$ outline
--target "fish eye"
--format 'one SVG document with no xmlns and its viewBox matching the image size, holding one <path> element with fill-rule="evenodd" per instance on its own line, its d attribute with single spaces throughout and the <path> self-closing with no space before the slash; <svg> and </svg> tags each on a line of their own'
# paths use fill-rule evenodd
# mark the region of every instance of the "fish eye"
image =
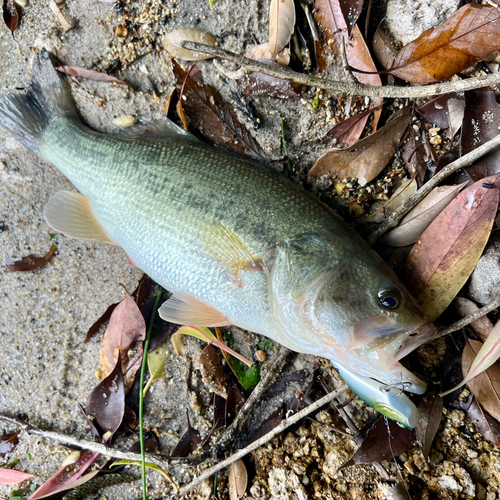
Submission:
<svg viewBox="0 0 500 500">
<path fill-rule="evenodd" d="M 400 292 L 396 289 L 386 285 L 385 286 L 380 287 L 378 293 L 378 299 L 381 305 L 388 309 L 396 309 L 399 307 L 401 300 Z"/>
</svg>

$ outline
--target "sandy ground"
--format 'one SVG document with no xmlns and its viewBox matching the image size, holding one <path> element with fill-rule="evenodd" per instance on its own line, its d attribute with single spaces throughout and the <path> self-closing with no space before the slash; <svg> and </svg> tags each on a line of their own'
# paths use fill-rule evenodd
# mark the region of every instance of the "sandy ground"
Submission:
<svg viewBox="0 0 500 500">
<path fill-rule="evenodd" d="M 110 245 L 79 242 L 60 235 L 57 253 L 46 267 L 30 273 L 0 274 L 0 413 L 17 417 L 22 415 L 41 428 L 88 437 L 86 425 L 77 405 L 84 403 L 97 381 L 93 373 L 99 366 L 99 345 L 82 343 L 88 328 L 110 304 L 124 297 L 120 284 L 133 291 L 142 272 L 127 263 L 127 257 L 121 249 Z M 70 0 L 62 8 L 65 15 L 77 24 L 65 33 L 46 2 L 32 0 L 22 11 L 22 22 L 14 37 L 0 22 L 0 92 L 26 86 L 30 78 L 30 58 L 34 49 L 47 48 L 64 64 L 104 70 L 117 58 L 126 56 L 128 48 L 112 34 L 124 14 L 111 3 L 94 0 Z M 258 474 L 252 494 L 254 498 L 384 498 L 371 468 L 352 468 L 337 474 L 336 469 L 355 450 L 350 440 L 320 429 L 316 433 L 303 426 L 266 448 L 264 458 L 258 454 Z M 41 255 L 49 249 L 49 233 L 41 211 L 51 195 L 62 189 L 73 189 L 69 183 L 53 166 L 43 163 L 0 129 L 0 254 L 16 258 L 32 253 Z M 132 49 L 141 53 L 149 51 L 147 40 L 159 42 L 162 32 L 178 27 L 196 27 L 224 37 L 225 47 L 242 53 L 248 45 L 266 41 L 268 1 L 254 0 L 217 0 L 211 11 L 208 1 L 183 0 L 178 2 L 122 2 L 131 9 L 131 25 L 143 24 L 143 41 Z M 84 121 L 95 129 L 108 132 L 116 128 L 111 121 L 118 116 L 129 115 L 146 120 L 159 116 L 160 99 L 152 97 L 146 71 L 160 93 L 167 93 L 172 81 L 169 63 L 162 54 L 154 52 L 140 58 L 120 75 L 132 83 L 133 89 L 91 81 L 69 82 L 76 106 Z M 166 370 L 166 379 L 155 384 L 146 401 L 147 425 L 159 428 L 164 451 L 172 448 L 185 429 L 185 414 L 188 410 L 192 423 L 204 436 L 211 427 L 211 414 L 201 415 L 200 408 L 207 405 L 208 392 L 204 388 L 195 360 L 199 354 L 199 346 L 192 341 L 188 358 L 180 361 L 173 357 Z M 266 98 L 254 99 L 263 124 L 257 138 L 273 159 L 282 157 L 279 123 L 284 115 L 292 160 L 305 171 L 327 146 L 318 140 L 331 126 L 330 117 L 312 109 L 313 92 L 301 99 L 282 103 Z M 427 474 L 412 455 L 406 457 L 405 475 L 414 474 L 420 489 L 434 480 L 436 498 L 472 498 L 479 490 L 493 500 L 500 475 L 498 452 L 478 442 L 474 446 L 475 457 L 464 458 L 465 444 L 448 457 L 452 462 L 437 457 L 435 472 Z M 20 459 L 18 469 L 35 474 L 38 485 L 57 470 L 67 450 L 54 442 L 24 435 L 11 459 Z M 463 417 L 452 412 L 448 417 L 442 439 L 442 451 L 464 438 L 456 429 L 463 427 Z M 108 488 L 93 498 L 132 499 L 140 496 L 139 482 L 126 486 Z M 488 478 L 474 479 L 475 489 L 464 464 L 476 460 L 481 467 L 490 456 L 492 472 Z M 148 477 L 151 496 L 169 495 L 171 487 L 153 472 Z M 172 475 L 182 484 L 197 471 L 173 467 Z M 206 76 L 229 99 L 229 92 L 215 72 Z M 258 339 L 250 335 L 244 355 L 251 357 Z M 310 366 L 315 360 L 297 359 L 294 367 Z M 7 498 L 13 488 L 0 486 L 0 498 Z M 208 483 L 197 494 L 208 499 L 211 493 Z M 14 427 L 0 422 L 0 432 L 13 431 Z M 285 467 L 279 460 L 288 453 L 291 458 Z M 445 463 L 461 462 L 458 472 Z"/>
</svg>

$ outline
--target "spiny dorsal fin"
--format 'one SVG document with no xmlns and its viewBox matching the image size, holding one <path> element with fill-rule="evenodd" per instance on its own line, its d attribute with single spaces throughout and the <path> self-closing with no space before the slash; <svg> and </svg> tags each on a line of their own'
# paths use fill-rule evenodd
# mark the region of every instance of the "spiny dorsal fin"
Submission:
<svg viewBox="0 0 500 500">
<path fill-rule="evenodd" d="M 226 316 L 217 310 L 209 306 L 187 294 L 181 292 L 177 292 L 158 309 L 159 315 L 163 320 L 182 325 L 189 326 L 202 326 L 206 327 L 225 326 L 230 324 Z"/>
<path fill-rule="evenodd" d="M 170 120 L 166 118 L 161 120 L 154 120 L 147 122 L 140 122 L 130 127 L 121 129 L 112 134 L 124 140 L 148 139 L 155 140 L 165 140 L 182 137 L 188 139 L 198 142 L 199 141 L 196 137 L 179 126 Z"/>
<path fill-rule="evenodd" d="M 108 235 L 93 215 L 88 199 L 79 193 L 67 191 L 58 191 L 49 201 L 44 210 L 44 216 L 49 226 L 59 232 L 71 237 L 79 239 L 112 242 Z"/>
</svg>

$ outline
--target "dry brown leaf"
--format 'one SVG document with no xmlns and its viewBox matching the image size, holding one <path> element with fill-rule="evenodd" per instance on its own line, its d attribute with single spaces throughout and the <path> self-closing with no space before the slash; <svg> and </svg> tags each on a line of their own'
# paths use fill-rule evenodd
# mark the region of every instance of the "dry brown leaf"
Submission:
<svg viewBox="0 0 500 500">
<path fill-rule="evenodd" d="M 485 411 L 492 415 L 495 419 L 500 420 L 500 364 L 497 362 L 485 371 L 481 373 L 474 378 L 467 382 L 467 385 Z M 462 371 L 465 378 L 472 364 L 483 344 L 482 342 L 472 340 L 468 340 L 465 346 L 462 357 Z"/>
<path fill-rule="evenodd" d="M 61 72 L 69 75 L 75 77 L 89 79 L 97 81 L 101 81 L 109 83 L 114 83 L 129 86 L 126 82 L 110 75 L 100 72 L 72 66 L 60 66 L 55 69 Z"/>
<path fill-rule="evenodd" d="M 426 461 L 428 460 L 429 455 L 434 438 L 437 432 L 442 418 L 443 400 L 437 393 L 430 393 L 420 402 L 418 407 L 419 417 L 419 421 L 416 430 L 416 436 L 422 448 L 422 452 Z"/>
<path fill-rule="evenodd" d="M 411 83 L 429 83 L 447 79 L 477 62 L 487 59 L 492 54 L 500 49 L 500 11 L 495 7 L 488 5 L 467 4 L 457 11 L 446 21 L 441 25 L 426 31 L 418 38 L 401 49 L 397 56 L 390 73 Z"/>
<path fill-rule="evenodd" d="M 245 465 L 241 459 L 239 459 L 231 464 L 229 472 L 229 494 L 230 500 L 237 500 L 241 498 L 245 493 L 247 486 L 248 480 L 248 476 L 247 471 Z"/>
<path fill-rule="evenodd" d="M 464 99 L 452 98 L 447 101 L 449 124 L 449 128 L 447 136 L 451 140 L 455 135 L 457 131 L 461 128 L 464 118 L 465 107 L 465 103 Z"/>
<path fill-rule="evenodd" d="M 453 199 L 467 183 L 457 185 L 436 187 L 403 218 L 399 226 L 388 232 L 384 240 L 388 244 L 394 246 L 405 246 L 416 242 L 425 230 L 437 216 Z"/>
<path fill-rule="evenodd" d="M 340 7 L 344 17 L 345 22 L 348 28 L 348 34 L 350 35 L 361 13 L 363 8 L 364 0 L 339 0 Z"/>
<path fill-rule="evenodd" d="M 415 298 L 423 311 L 431 321 L 436 320 L 451 302 L 465 283 L 476 265 L 488 240 L 496 213 L 499 199 L 498 176 L 492 176 L 474 184 L 460 193 L 438 216 L 427 228 L 414 246 L 404 264 L 402 271 L 403 281 Z"/>
<path fill-rule="evenodd" d="M 378 203 L 373 206 L 374 210 L 369 214 L 358 221 L 361 223 L 378 223 L 382 222 L 395 210 L 408 200 L 417 190 L 417 183 L 415 179 L 410 179 L 403 182 L 394 192 L 388 201 Z"/>
<path fill-rule="evenodd" d="M 321 157 L 309 172 L 309 176 L 316 178 L 327 175 L 337 178 L 356 178 L 361 186 L 373 180 L 386 166 L 395 153 L 402 137 L 409 123 L 411 113 L 410 108 L 406 107 L 396 113 L 391 121 L 378 131 L 360 141 L 353 146 L 343 150 L 330 150 Z"/>
<path fill-rule="evenodd" d="M 500 446 L 500 424 L 486 413 L 482 409 L 476 398 L 475 397 L 467 412 L 466 418 L 474 425 L 477 431 L 482 434 L 484 438 L 488 440 L 497 446 Z"/>
<path fill-rule="evenodd" d="M 341 10 L 339 0 L 316 0 L 314 17 L 321 29 L 322 35 L 322 41 L 316 44 L 318 64 L 320 70 L 324 70 L 333 64 L 337 66 L 340 65 L 340 57 L 339 46 L 342 35 L 345 39 L 346 53 L 347 59 L 350 66 L 368 72 L 376 72 L 377 69 L 371 57 L 370 52 L 357 25 L 354 26 L 350 37 L 347 36 L 348 28 Z M 368 74 L 356 73 L 354 70 L 354 74 L 361 83 L 376 85 L 381 85 L 380 75 L 376 74 Z M 379 105 L 380 101 L 375 98 L 374 105 Z"/>
<path fill-rule="evenodd" d="M 13 259 L 7 256 L 6 257 L 6 266 L 5 273 L 14 272 L 23 272 L 35 270 L 41 267 L 47 263 L 52 257 L 57 249 L 57 244 L 52 244 L 49 250 L 45 255 L 41 257 L 37 257 L 34 255 L 29 255 L 20 259 Z"/>
<path fill-rule="evenodd" d="M 483 316 L 470 324 L 474 331 L 479 337 L 481 341 L 485 342 L 489 334 L 493 328 L 493 325 L 487 316 Z M 457 297 L 454 301 L 455 309 L 460 316 L 463 317 L 476 312 L 480 309 L 475 303 L 465 298 L 461 297 Z"/>
<path fill-rule="evenodd" d="M 271 0 L 269 15 L 269 48 L 271 55 L 271 60 L 275 60 L 276 56 L 289 42 L 295 26 L 295 5 L 293 0 Z"/>
<path fill-rule="evenodd" d="M 3 5 L 3 17 L 5 24 L 11 32 L 13 34 L 18 26 L 19 22 L 19 14 L 14 0 L 4 0 Z"/>
<path fill-rule="evenodd" d="M 194 29 L 180 28 L 167 33 L 163 39 L 163 46 L 170 56 L 183 60 L 189 61 L 193 61 L 213 58 L 213 56 L 200 52 L 184 48 L 181 46 L 182 42 L 189 41 L 214 46 L 218 45 L 216 39 L 210 34 L 202 30 Z"/>
<path fill-rule="evenodd" d="M 382 21 L 375 32 L 372 45 L 374 54 L 381 65 L 384 69 L 388 69 L 392 67 L 397 53 L 396 47 L 391 38 L 383 29 L 384 21 Z"/>
<path fill-rule="evenodd" d="M 135 301 L 127 294 L 125 299 L 114 309 L 102 341 L 100 360 L 101 364 L 100 371 L 100 379 L 102 380 L 112 373 L 120 359 L 126 393 L 133 384 L 136 372 L 140 367 L 142 362 L 143 342 L 145 338 L 146 331 L 146 327 L 144 319 Z"/>
</svg>

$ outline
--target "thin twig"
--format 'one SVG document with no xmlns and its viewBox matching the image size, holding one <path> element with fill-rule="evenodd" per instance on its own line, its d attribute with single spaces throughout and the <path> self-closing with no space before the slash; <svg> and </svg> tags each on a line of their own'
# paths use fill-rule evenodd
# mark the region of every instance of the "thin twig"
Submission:
<svg viewBox="0 0 500 500">
<path fill-rule="evenodd" d="M 224 433 L 217 444 L 215 451 L 216 455 L 225 449 L 228 445 L 235 437 L 248 419 L 251 410 L 254 404 L 261 399 L 262 395 L 273 381 L 279 371 L 280 372 L 290 352 L 287 348 L 275 343 L 275 354 L 272 361 L 268 366 L 267 372 L 255 388 L 239 412 L 234 420 Z"/>
<path fill-rule="evenodd" d="M 500 298 L 493 301 L 489 304 L 474 312 L 468 315 L 456 322 L 443 329 L 439 330 L 436 338 L 440 338 L 444 336 L 454 332 L 470 324 L 476 320 L 484 316 L 490 312 L 500 307 Z"/>
<path fill-rule="evenodd" d="M 426 196 L 429 192 L 440 184 L 448 176 L 459 169 L 470 165 L 483 156 L 495 148 L 500 144 L 500 134 L 489 141 L 446 166 L 433 177 L 415 193 L 401 206 L 389 215 L 387 219 L 366 239 L 371 246 L 383 235 L 390 229 L 396 226 L 405 215 Z"/>
<path fill-rule="evenodd" d="M 105 456 L 124 460 L 141 461 L 141 454 L 137 453 L 122 451 L 97 442 L 83 439 L 79 439 L 73 436 L 57 432 L 42 430 L 32 425 L 17 419 L 0 414 L 0 419 L 9 422 L 18 426 L 29 434 L 38 435 L 50 440 L 56 441 L 64 445 L 72 447 L 76 447 L 99 453 Z M 156 454 L 145 453 L 146 461 L 153 463 L 163 469 L 168 469 L 169 463 L 173 460 L 187 460 L 173 457 L 171 458 Z"/>
<path fill-rule="evenodd" d="M 271 431 L 245 448 L 235 453 L 225 460 L 204 471 L 201 475 L 196 478 L 190 483 L 181 488 L 177 495 L 181 496 L 187 493 L 206 479 L 222 469 L 227 467 L 256 449 L 268 442 L 276 436 L 308 415 L 318 410 L 325 405 L 329 403 L 348 389 L 345 385 L 339 389 L 330 393 L 294 415 L 284 420 Z"/>
<path fill-rule="evenodd" d="M 462 92 L 500 83 L 500 75 L 489 75 L 452 82 L 443 82 L 435 84 L 417 87 L 374 86 L 361 83 L 347 82 L 342 82 L 301 73 L 269 65 L 231 52 L 220 48 L 194 42 L 185 41 L 180 44 L 184 48 L 200 52 L 237 63 L 250 72 L 258 72 L 311 87 L 315 87 L 348 94 L 372 97 L 401 98 L 412 98 L 436 96 L 454 92 Z"/>
</svg>

